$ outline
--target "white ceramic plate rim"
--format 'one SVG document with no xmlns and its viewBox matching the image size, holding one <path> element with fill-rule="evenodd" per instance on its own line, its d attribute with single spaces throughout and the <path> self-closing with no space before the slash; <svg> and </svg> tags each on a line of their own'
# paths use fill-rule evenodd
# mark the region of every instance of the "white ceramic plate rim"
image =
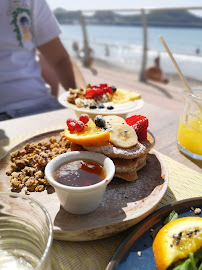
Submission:
<svg viewBox="0 0 202 270">
<path fill-rule="evenodd" d="M 59 96 L 58 99 L 59 103 L 65 107 L 71 109 L 72 109 L 78 112 L 81 112 L 93 114 L 100 114 L 104 115 L 115 114 L 125 114 L 138 110 L 143 107 L 144 103 L 143 99 L 139 99 L 125 103 L 124 104 L 127 107 L 127 105 L 131 105 L 130 106 L 129 110 L 128 108 L 121 110 L 121 105 L 124 105 L 122 104 L 115 104 L 112 102 L 105 103 L 105 104 L 114 106 L 114 109 L 112 110 L 95 109 L 91 109 L 82 107 L 83 108 L 78 108 L 76 105 L 72 104 L 67 101 L 67 97 L 69 94 L 69 92 L 65 92 Z"/>
</svg>

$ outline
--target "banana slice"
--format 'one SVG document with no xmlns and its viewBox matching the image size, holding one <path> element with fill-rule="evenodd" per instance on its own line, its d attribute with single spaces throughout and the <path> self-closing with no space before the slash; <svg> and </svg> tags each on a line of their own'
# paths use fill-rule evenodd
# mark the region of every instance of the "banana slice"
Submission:
<svg viewBox="0 0 202 270">
<path fill-rule="evenodd" d="M 110 115 L 108 116 L 104 116 L 104 118 L 107 124 L 111 124 L 111 125 L 116 122 L 119 123 L 127 123 L 124 121 L 126 120 L 121 117 L 114 115 Z"/>
<path fill-rule="evenodd" d="M 109 141 L 115 145 L 115 146 L 123 148 L 129 148 L 136 145 L 138 141 L 136 133 L 129 125 L 126 124 L 114 123 L 112 129 L 109 130 L 110 134 L 110 138 Z"/>
<path fill-rule="evenodd" d="M 105 116 L 104 118 L 106 122 L 106 127 L 110 134 L 110 138 L 109 141 L 116 146 L 122 148 L 129 148 L 137 144 L 138 140 L 136 132 L 133 129 L 133 128 L 128 125 L 123 118 L 116 116 Z"/>
</svg>

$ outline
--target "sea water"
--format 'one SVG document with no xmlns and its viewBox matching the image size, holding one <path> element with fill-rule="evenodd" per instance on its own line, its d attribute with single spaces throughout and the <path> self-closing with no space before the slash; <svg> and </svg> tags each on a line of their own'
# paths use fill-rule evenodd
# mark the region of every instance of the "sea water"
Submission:
<svg viewBox="0 0 202 270">
<path fill-rule="evenodd" d="M 163 71 L 169 73 L 177 73 L 171 61 L 159 39 L 159 36 L 163 36 L 166 42 L 173 54 L 184 75 L 196 79 L 201 80 L 202 54 L 202 29 L 197 28 L 158 27 L 147 27 L 148 39 L 148 46 L 147 65 L 152 64 L 155 57 L 160 55 Z M 141 68 L 143 37 L 143 31 L 141 26 L 113 26 L 91 25 L 87 25 L 87 34 L 90 47 L 93 48 L 95 58 L 108 62 L 117 66 L 124 67 L 125 69 L 137 71 Z M 81 50 L 83 46 L 83 39 L 80 25 L 61 25 L 62 31 L 61 37 L 66 47 L 71 54 L 73 54 L 72 45 L 73 41 L 77 41 Z M 196 53 L 197 47 L 200 51 L 197 55 Z"/>
</svg>

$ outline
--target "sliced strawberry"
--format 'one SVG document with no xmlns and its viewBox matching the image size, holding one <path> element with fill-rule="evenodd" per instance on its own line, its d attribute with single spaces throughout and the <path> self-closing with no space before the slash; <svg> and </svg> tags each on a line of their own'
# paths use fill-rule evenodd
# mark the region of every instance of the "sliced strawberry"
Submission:
<svg viewBox="0 0 202 270">
<path fill-rule="evenodd" d="M 87 99 L 91 99 L 96 98 L 103 95 L 107 93 L 113 94 L 113 90 L 112 87 L 108 87 L 108 85 L 106 84 L 98 84 L 100 85 L 95 85 L 91 87 L 93 88 L 86 90 L 85 98 L 86 97 Z"/>
<path fill-rule="evenodd" d="M 88 90 L 87 90 L 85 94 L 86 99 L 92 99 L 94 96 L 94 90 L 92 89 Z"/>
<path fill-rule="evenodd" d="M 138 137 L 138 140 L 146 140 L 147 138 L 148 119 L 144 116 L 140 115 L 134 115 L 125 119 L 126 123 L 132 127 L 135 131 Z"/>
<path fill-rule="evenodd" d="M 103 90 L 100 88 L 93 86 L 93 88 L 86 91 L 85 96 L 87 99 L 91 99 L 96 98 L 99 96 L 103 95 Z"/>
<path fill-rule="evenodd" d="M 106 94 L 108 91 L 108 87 L 105 87 L 101 90 L 103 90 L 103 94 Z"/>
<path fill-rule="evenodd" d="M 91 88 L 95 91 L 99 90 L 100 88 L 98 86 L 94 86 Z"/>
<path fill-rule="evenodd" d="M 107 84 L 99 84 L 98 86 L 101 88 L 105 88 L 108 87 Z"/>
<path fill-rule="evenodd" d="M 96 90 L 97 94 L 96 92 L 97 96 L 99 96 L 103 95 L 103 90 L 102 89 L 98 89 Z"/>
<path fill-rule="evenodd" d="M 108 87 L 108 91 L 110 94 L 114 94 L 113 93 L 112 87 Z"/>
</svg>

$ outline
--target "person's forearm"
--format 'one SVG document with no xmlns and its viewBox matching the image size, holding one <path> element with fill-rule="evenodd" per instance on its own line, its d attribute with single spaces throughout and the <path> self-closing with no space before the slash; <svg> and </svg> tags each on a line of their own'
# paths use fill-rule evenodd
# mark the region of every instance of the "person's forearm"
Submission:
<svg viewBox="0 0 202 270">
<path fill-rule="evenodd" d="M 84 79 L 77 65 L 73 59 L 69 56 L 68 56 L 66 57 L 65 57 L 56 63 L 55 63 L 54 67 L 53 67 L 56 72 L 58 79 L 61 84 L 65 90 L 68 90 L 69 88 L 73 88 L 73 89 L 81 87 L 85 87 L 86 84 Z"/>
<path fill-rule="evenodd" d="M 76 88 L 83 87 L 87 86 L 86 85 L 85 79 L 84 78 L 75 60 L 71 58 L 71 60 L 70 58 L 72 64 L 75 77 Z"/>
<path fill-rule="evenodd" d="M 59 38 L 55 38 L 47 43 L 38 47 L 38 49 L 42 54 L 51 67 L 53 68 L 57 75 L 57 77 L 59 81 L 65 89 L 83 87 L 85 86 L 85 82 L 83 77 L 80 71 L 75 62 L 71 59 L 69 55 L 65 49 Z"/>
<path fill-rule="evenodd" d="M 65 57 L 56 63 L 55 62 L 54 69 L 56 72 L 57 76 L 59 80 L 59 81 L 64 88 L 66 90 L 68 90 L 70 88 L 76 88 L 76 83 L 75 76 L 73 68 L 72 62 L 71 62 L 69 57 Z"/>
</svg>

